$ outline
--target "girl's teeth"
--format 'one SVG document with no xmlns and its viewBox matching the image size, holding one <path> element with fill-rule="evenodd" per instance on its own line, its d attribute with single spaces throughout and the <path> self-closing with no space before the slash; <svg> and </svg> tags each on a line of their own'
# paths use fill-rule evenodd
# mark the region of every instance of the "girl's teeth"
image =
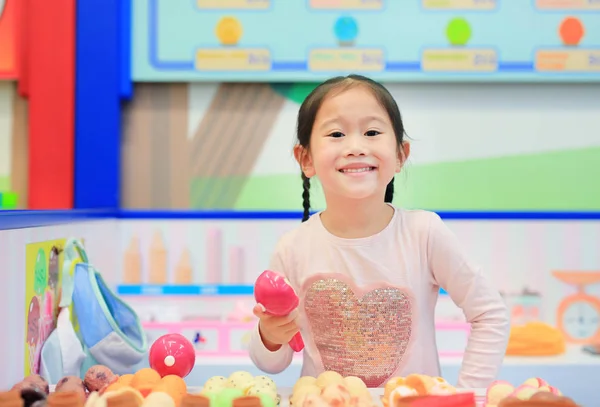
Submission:
<svg viewBox="0 0 600 407">
<path fill-rule="evenodd" d="M 368 167 L 367 168 L 349 169 L 344 169 L 343 172 L 350 172 L 354 173 L 361 172 L 369 171 L 372 169 Z"/>
</svg>

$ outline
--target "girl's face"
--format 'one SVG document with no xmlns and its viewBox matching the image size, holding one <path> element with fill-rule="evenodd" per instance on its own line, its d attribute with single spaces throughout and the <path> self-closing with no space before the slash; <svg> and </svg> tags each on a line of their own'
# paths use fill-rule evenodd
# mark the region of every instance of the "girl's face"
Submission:
<svg viewBox="0 0 600 407">
<path fill-rule="evenodd" d="M 403 163 L 403 154 L 398 147 L 396 139 L 388 114 L 368 88 L 359 85 L 338 93 L 334 92 L 324 100 L 317 114 L 311 136 L 309 153 L 307 153 L 300 147 L 296 147 L 295 154 L 305 175 L 310 178 L 316 175 L 319 179 L 328 198 L 336 196 L 351 199 L 362 199 L 374 197 L 382 200 L 387 185 L 396 173 L 400 171 Z M 408 154 L 408 144 L 403 146 Z"/>
</svg>

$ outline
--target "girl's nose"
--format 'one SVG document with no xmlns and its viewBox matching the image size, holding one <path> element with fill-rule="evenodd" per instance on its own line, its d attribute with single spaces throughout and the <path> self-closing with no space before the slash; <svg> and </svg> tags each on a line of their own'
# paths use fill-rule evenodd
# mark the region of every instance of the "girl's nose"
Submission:
<svg viewBox="0 0 600 407">
<path fill-rule="evenodd" d="M 363 156 L 367 154 L 367 153 L 364 141 L 364 137 L 361 135 L 351 135 L 346 137 L 346 154 L 344 155 L 351 156 Z"/>
</svg>

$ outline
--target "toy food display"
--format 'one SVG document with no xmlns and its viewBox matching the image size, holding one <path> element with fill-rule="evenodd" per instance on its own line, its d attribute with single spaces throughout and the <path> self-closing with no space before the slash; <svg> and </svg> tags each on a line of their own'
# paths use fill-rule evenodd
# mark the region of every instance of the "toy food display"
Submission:
<svg viewBox="0 0 600 407">
<path fill-rule="evenodd" d="M 395 377 L 388 380 L 385 385 L 382 400 L 384 407 L 389 407 L 396 406 L 400 399 L 413 396 L 439 396 L 452 395 L 456 393 L 456 389 L 443 378 L 417 374 L 412 374 L 405 377 Z"/>
<path fill-rule="evenodd" d="M 181 407 L 210 407 L 210 399 L 204 395 L 196 394 L 188 394 L 183 397 L 181 404 Z"/>
<path fill-rule="evenodd" d="M 245 401 L 255 403 L 257 398 L 260 399 L 264 407 L 274 407 L 280 404 L 281 399 L 277 392 L 277 387 L 274 381 L 266 376 L 256 376 L 244 371 L 233 372 L 228 378 L 221 376 L 215 376 L 208 379 L 199 394 L 206 396 L 212 402 L 220 407 L 230 407 L 235 399 L 245 397 L 256 397 Z"/>
<path fill-rule="evenodd" d="M 23 407 L 24 402 L 20 395 L 19 391 L 15 390 L 4 392 L 0 392 L 0 404 L 4 407 Z"/>
<path fill-rule="evenodd" d="M 56 385 L 55 390 L 56 393 L 65 392 L 75 393 L 79 396 L 81 400 L 85 400 L 87 396 L 87 390 L 85 386 L 83 381 L 79 377 L 73 376 L 66 376 L 61 379 Z"/>
<path fill-rule="evenodd" d="M 49 394 L 49 384 L 44 378 L 36 374 L 34 374 L 27 377 L 23 380 L 13 386 L 12 390 L 21 390 L 27 388 L 35 388 L 41 391 L 46 394 Z"/>
<path fill-rule="evenodd" d="M 331 383 L 322 388 L 320 394 L 310 393 L 296 399 L 295 404 L 296 406 L 307 407 L 374 407 L 375 405 L 374 401 L 368 392 L 359 396 L 353 396 L 350 392 L 348 386 L 342 383 Z"/>
<path fill-rule="evenodd" d="M 455 393 L 457 394 L 445 395 L 432 395 L 410 396 L 399 399 L 395 401 L 395 407 L 436 407 L 440 406 L 447 407 L 476 407 L 475 393 Z"/>
<path fill-rule="evenodd" d="M 32 375 L 15 384 L 9 392 L 0 392 L 0 407 L 7 407 L 276 407 L 280 400 L 274 381 L 266 376 L 253 376 L 247 372 L 240 371 L 232 373 L 228 378 L 216 376 L 206 382 L 201 394 L 189 394 L 187 385 L 181 376 L 173 374 L 163 376 L 152 368 L 143 368 L 134 373 L 120 376 L 114 374 L 107 366 L 97 365 L 88 369 L 83 380 L 74 376 L 63 377 L 57 384 L 54 391 L 50 394 L 50 385 L 39 375 Z"/>
<path fill-rule="evenodd" d="M 24 407 L 40 407 L 45 405 L 46 403 L 47 394 L 35 388 L 29 388 L 27 389 L 22 389 L 20 392 L 20 397 L 22 398 Z"/>
<path fill-rule="evenodd" d="M 160 336 L 151 346 L 149 352 L 149 361 L 150 367 L 156 371 L 162 377 L 169 375 L 176 375 L 182 377 L 186 377 L 192 370 L 194 366 L 196 358 L 195 349 L 192 343 L 182 335 L 173 333 Z"/>
<path fill-rule="evenodd" d="M 83 407 L 85 400 L 81 398 L 81 394 L 79 392 L 67 391 L 60 392 L 51 393 L 48 397 L 45 404 L 49 407 Z"/>
<path fill-rule="evenodd" d="M 544 380 L 540 378 L 530 378 L 518 387 L 514 387 L 511 383 L 504 381 L 496 381 L 489 386 L 486 393 L 485 407 L 506 407 L 504 406 L 518 407 L 522 405 L 527 406 L 575 406 L 576 404 L 573 400 L 567 397 L 563 396 L 560 390 L 550 385 Z"/>
<path fill-rule="evenodd" d="M 317 377 L 303 376 L 295 383 L 290 396 L 290 405 L 300 406 L 307 404 L 311 406 L 316 403 L 327 402 L 331 397 L 330 393 L 335 394 L 341 397 L 347 393 L 348 400 L 345 398 L 340 402 L 342 406 L 352 402 L 359 402 L 363 404 L 367 402 L 372 403 L 372 397 L 366 385 L 360 378 L 353 376 L 344 377 L 338 373 L 333 371 L 325 371 Z"/>
<path fill-rule="evenodd" d="M 14 385 L 11 390 L 13 396 L 16 395 L 21 397 L 24 407 L 30 407 L 36 405 L 35 407 L 39 407 L 42 403 L 45 404 L 46 398 L 49 393 L 49 386 L 46 380 L 40 376 L 35 374 L 29 376 L 20 382 Z"/>
<path fill-rule="evenodd" d="M 508 356 L 551 356 L 563 354 L 566 349 L 566 341 L 564 336 L 560 330 L 542 322 L 531 322 L 521 326 L 515 326 L 511 328 L 506 354 Z"/>
<path fill-rule="evenodd" d="M 96 365 L 89 368 L 85 375 L 83 380 L 75 376 L 66 376 L 59 380 L 55 387 L 54 394 L 64 393 L 75 394 L 81 401 L 81 406 L 85 402 L 86 406 L 105 406 L 109 399 L 125 394 L 129 398 L 134 397 L 140 404 L 149 405 L 158 405 L 166 407 L 165 403 L 155 400 L 164 400 L 165 396 L 169 398 L 174 407 L 178 404 L 181 399 L 187 392 L 187 386 L 183 378 L 175 375 L 160 376 L 159 373 L 150 368 L 139 369 L 136 373 L 119 376 L 113 373 L 108 367 L 101 365 Z M 24 403 L 24 407 L 43 407 L 49 399 L 49 385 L 43 378 L 37 375 L 31 375 L 14 385 L 11 390 L 20 396 Z M 158 397 L 153 393 L 161 393 Z"/>
<path fill-rule="evenodd" d="M 113 373 L 108 367 L 100 365 L 96 365 L 89 368 L 84 377 L 84 383 L 87 390 L 91 392 L 100 390 L 118 380 L 118 376 Z"/>
<path fill-rule="evenodd" d="M 102 394 L 95 392 L 90 393 L 84 407 L 115 407 L 123 405 L 129 407 L 141 407 L 142 405 L 146 405 L 148 398 L 146 399 L 136 390 L 129 387 L 124 387 L 117 390 L 107 391 Z M 174 401 L 170 399 L 170 403 L 172 407 L 175 405 Z"/>
<path fill-rule="evenodd" d="M 515 397 L 508 397 L 501 401 L 498 407 L 578 407 L 578 405 L 570 398 L 542 391 L 534 394 L 529 400 L 522 400 Z"/>
</svg>

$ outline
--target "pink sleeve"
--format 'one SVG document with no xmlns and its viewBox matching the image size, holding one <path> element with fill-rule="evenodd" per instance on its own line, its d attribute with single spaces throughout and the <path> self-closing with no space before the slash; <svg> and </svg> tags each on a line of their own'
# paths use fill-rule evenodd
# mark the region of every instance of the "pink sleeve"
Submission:
<svg viewBox="0 0 600 407">
<path fill-rule="evenodd" d="M 261 339 L 257 323 L 251 334 L 249 344 L 249 355 L 253 363 L 262 371 L 269 374 L 276 374 L 281 372 L 287 368 L 291 363 L 294 353 L 290 346 L 286 344 L 281 346 L 281 348 L 274 352 L 271 351 L 265 347 Z M 279 244 L 270 262 L 269 269 L 281 274 L 285 274 L 284 262 L 281 248 L 281 244 Z"/>
<path fill-rule="evenodd" d="M 462 309 L 471 327 L 471 331 L 457 385 L 464 388 L 484 388 L 494 381 L 502 364 L 508 341 L 510 326 L 507 307 L 499 292 L 483 274 L 479 268 L 472 264 L 463 251 L 456 237 L 437 214 L 432 214 L 428 240 L 428 257 L 429 265 L 435 284 L 447 291 L 454 303 Z"/>
</svg>

